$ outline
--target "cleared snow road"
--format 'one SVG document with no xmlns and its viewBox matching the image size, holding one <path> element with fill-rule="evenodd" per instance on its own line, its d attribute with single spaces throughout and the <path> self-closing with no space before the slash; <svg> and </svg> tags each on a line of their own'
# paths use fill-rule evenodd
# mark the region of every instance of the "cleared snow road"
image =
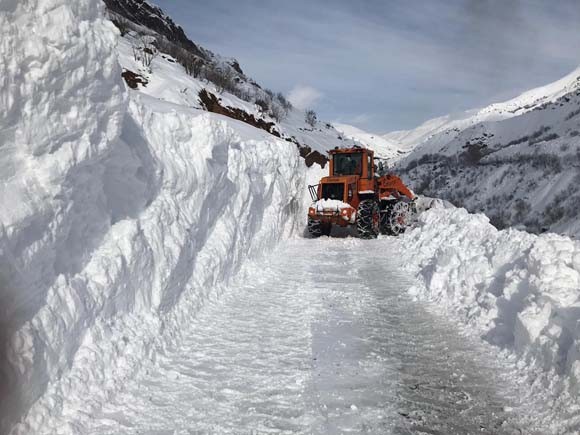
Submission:
<svg viewBox="0 0 580 435">
<path fill-rule="evenodd" d="M 293 240 L 279 247 L 267 261 L 251 265 L 242 272 L 237 282 L 215 301 L 208 303 L 190 324 L 179 347 L 159 356 L 156 365 L 139 373 L 98 415 L 80 417 L 78 428 L 84 432 L 126 434 L 268 433 L 343 433 L 404 434 L 531 433 L 514 429 L 515 421 L 508 374 L 479 344 L 460 334 L 454 325 L 433 314 L 424 306 L 409 299 L 405 291 L 412 283 L 389 257 L 394 245 L 388 238 L 371 241 L 323 238 L 318 240 Z"/>
</svg>

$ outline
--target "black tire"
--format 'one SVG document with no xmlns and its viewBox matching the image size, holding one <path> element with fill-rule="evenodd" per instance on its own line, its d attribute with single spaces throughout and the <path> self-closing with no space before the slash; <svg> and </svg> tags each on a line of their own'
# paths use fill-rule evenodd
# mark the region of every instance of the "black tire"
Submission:
<svg viewBox="0 0 580 435">
<path fill-rule="evenodd" d="M 393 235 L 390 224 L 391 214 L 393 205 L 391 201 L 387 202 L 381 202 L 380 221 L 380 233 L 384 235 Z"/>
<path fill-rule="evenodd" d="M 315 220 L 309 217 L 308 220 L 308 231 L 310 235 L 314 238 L 318 238 L 318 237 L 322 236 L 322 231 L 321 222 L 317 220 Z"/>
<path fill-rule="evenodd" d="M 329 236 L 331 231 L 332 225 L 328 223 L 324 223 L 318 220 L 315 220 L 311 218 L 308 218 L 308 232 L 313 238 L 317 238 L 323 236 Z"/>
<path fill-rule="evenodd" d="M 380 212 L 378 204 L 375 200 L 365 200 L 360 202 L 358 209 L 356 222 L 358 234 L 360 238 L 367 239 L 377 238 L 379 231 Z"/>
</svg>

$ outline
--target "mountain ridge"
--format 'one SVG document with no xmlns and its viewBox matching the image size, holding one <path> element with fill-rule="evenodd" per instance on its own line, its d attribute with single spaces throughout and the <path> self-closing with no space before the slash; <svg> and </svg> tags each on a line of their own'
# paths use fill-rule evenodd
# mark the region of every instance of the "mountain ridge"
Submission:
<svg viewBox="0 0 580 435">
<path fill-rule="evenodd" d="M 539 108 L 564 96 L 580 89 L 580 66 L 564 77 L 551 83 L 528 90 L 513 98 L 502 102 L 494 103 L 479 109 L 472 109 L 456 114 L 449 114 L 427 120 L 413 129 L 388 132 L 382 136 L 387 139 L 395 141 L 412 148 L 440 133 L 449 134 L 484 121 L 497 121 L 520 115 Z"/>
<path fill-rule="evenodd" d="M 565 77 L 550 84 L 530 90 L 513 99 L 454 116 L 435 118 L 410 131 L 389 133 L 386 137 L 397 138 L 414 149 L 397 164 L 398 170 L 415 185 L 418 192 L 448 200 L 473 212 L 484 212 L 498 228 L 513 226 L 536 233 L 550 231 L 575 236 L 580 235 L 580 223 L 575 212 L 580 202 L 579 182 L 580 178 L 580 69 L 576 69 Z"/>
</svg>

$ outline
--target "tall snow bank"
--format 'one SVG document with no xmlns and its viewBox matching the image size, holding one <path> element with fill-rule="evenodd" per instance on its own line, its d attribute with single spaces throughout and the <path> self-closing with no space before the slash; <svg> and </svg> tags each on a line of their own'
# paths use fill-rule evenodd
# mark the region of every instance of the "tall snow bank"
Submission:
<svg viewBox="0 0 580 435">
<path fill-rule="evenodd" d="M 115 158 L 110 162 L 103 187 L 112 225 L 92 254 L 86 266 L 75 275 L 62 275 L 50 289 L 46 304 L 19 335 L 18 342 L 25 343 L 31 334 L 43 335 L 47 348 L 44 352 L 47 364 L 48 390 L 32 408 L 16 433 L 47 433 L 57 429 L 64 433 L 75 433 L 76 429 L 67 427 L 67 415 L 96 409 L 145 361 L 155 359 L 155 353 L 173 340 L 217 285 L 230 278 L 247 258 L 268 249 L 286 233 L 293 231 L 304 189 L 301 174 L 303 165 L 294 146 L 250 127 L 218 116 L 184 108 L 134 94 Z M 23 366 L 27 363 L 27 353 L 20 352 Z"/>
<path fill-rule="evenodd" d="M 519 356 L 520 366 L 532 369 L 536 373 L 532 377 L 539 389 L 545 389 L 549 383 L 554 398 L 562 401 L 564 396 L 576 398 L 580 390 L 580 242 L 553 234 L 535 235 L 515 230 L 497 231 L 484 215 L 473 215 L 462 209 L 449 209 L 435 208 L 419 216 L 418 227 L 407 233 L 399 240 L 404 261 L 416 271 L 420 283 L 410 290 L 418 298 L 435 301 L 445 310 L 452 313 L 463 322 L 476 328 L 485 340 Z"/>
<path fill-rule="evenodd" d="M 262 252 L 292 230 L 303 199 L 303 164 L 294 145 L 235 121 L 132 93 L 129 101 L 121 78 L 115 48 L 117 31 L 102 18 L 102 2 L 90 0 L 0 0 L 0 24 L 3 30 L 0 46 L 0 139 L 2 150 L 0 157 L 0 315 L 1 362 L 0 433 L 6 433 L 17 419 L 21 420 L 11 431 L 16 434 L 45 433 L 79 433 L 78 428 L 68 427 L 67 415 L 94 410 L 146 361 L 154 359 L 157 351 L 169 345 L 207 296 L 236 272 L 245 258 Z"/>
<path fill-rule="evenodd" d="M 110 157 L 124 114 L 125 90 L 119 78 L 120 72 L 114 50 L 116 35 L 110 23 L 104 20 L 102 2 L 89 0 L 0 0 L 0 140 L 0 319 L 0 432 L 5 432 L 14 416 L 41 394 L 48 379 L 62 367 L 73 352 L 74 345 L 63 341 L 61 333 L 78 335 L 78 331 L 67 330 L 69 312 L 46 312 L 42 321 L 39 313 L 51 298 L 61 297 L 52 291 L 85 268 L 93 251 L 110 227 L 109 215 L 104 204 L 103 184 L 106 162 Z M 49 338 L 40 323 L 49 321 L 50 316 L 57 332 Z M 11 340 L 19 329 L 18 339 Z M 11 350 L 6 349 L 10 340 L 12 344 Z"/>
</svg>

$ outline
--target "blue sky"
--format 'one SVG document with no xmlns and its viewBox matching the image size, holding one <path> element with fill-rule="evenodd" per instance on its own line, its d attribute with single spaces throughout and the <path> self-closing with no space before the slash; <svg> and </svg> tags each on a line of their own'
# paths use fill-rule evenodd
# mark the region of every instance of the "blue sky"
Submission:
<svg viewBox="0 0 580 435">
<path fill-rule="evenodd" d="M 580 0 L 570 0 L 294 0 L 289 2 L 260 0 L 155 0 L 186 32 L 192 40 L 219 54 L 238 59 L 244 71 L 262 85 L 294 96 L 305 105 L 314 108 L 324 120 L 344 122 L 378 133 L 413 127 L 432 117 L 482 106 L 509 98 L 531 88 L 559 79 L 580 64 Z"/>
</svg>

